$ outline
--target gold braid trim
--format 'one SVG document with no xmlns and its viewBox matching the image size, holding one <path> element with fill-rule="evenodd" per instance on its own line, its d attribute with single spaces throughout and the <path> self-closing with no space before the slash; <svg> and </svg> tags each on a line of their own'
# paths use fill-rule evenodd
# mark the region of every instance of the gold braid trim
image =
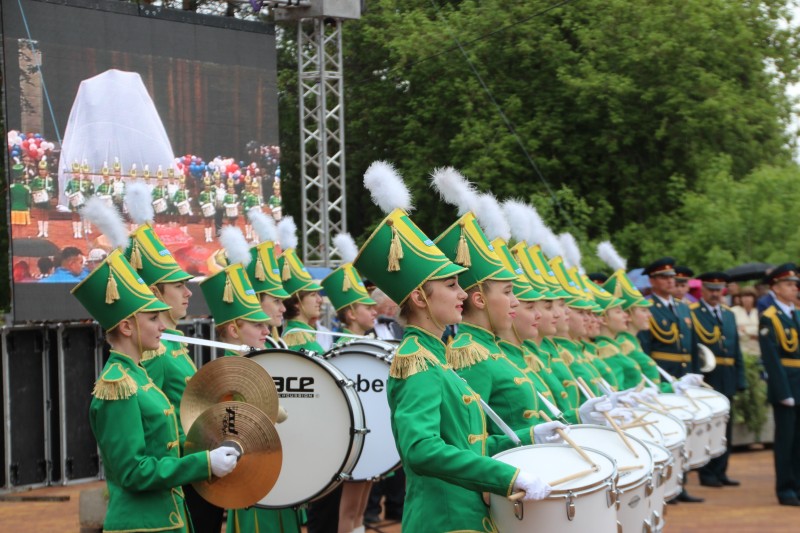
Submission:
<svg viewBox="0 0 800 533">
<path fill-rule="evenodd" d="M 145 350 L 142 354 L 141 360 L 144 361 L 150 360 L 163 355 L 166 353 L 166 347 L 162 342 L 158 349 L 152 350 Z"/>
<path fill-rule="evenodd" d="M 564 348 L 557 346 L 557 350 L 560 356 L 564 363 L 568 366 L 572 365 L 575 360 L 574 356 L 570 352 Z"/>
<path fill-rule="evenodd" d="M 396 354 L 392 361 L 389 372 L 390 377 L 398 379 L 405 379 L 421 372 L 427 371 L 430 366 L 437 366 L 439 363 L 435 356 L 427 350 L 421 348 L 413 353 L 400 355 Z"/>
<path fill-rule="evenodd" d="M 536 355 L 530 354 L 532 355 L 524 355 L 524 359 L 527 364 L 529 368 L 535 372 L 538 372 L 542 370 L 544 366 L 542 362 L 538 358 Z"/>
<path fill-rule="evenodd" d="M 665 330 L 659 326 L 655 318 L 651 316 L 650 319 L 650 330 L 652 335 L 660 342 L 666 344 L 673 344 L 677 342 L 679 334 L 677 324 L 673 322 L 670 326 L 670 330 Z"/>
<path fill-rule="evenodd" d="M 306 343 L 315 341 L 315 334 L 301 331 L 294 331 L 283 336 L 283 340 L 290 346 L 297 346 L 306 344 Z"/>
<path fill-rule="evenodd" d="M 582 350 L 583 355 L 588 362 L 593 362 L 597 357 L 595 354 L 586 349 Z"/>
<path fill-rule="evenodd" d="M 634 344 L 628 340 L 627 339 L 619 343 L 620 347 L 620 351 L 625 355 L 627 356 L 628 355 L 632 352 L 636 350 L 636 348 Z"/>
<path fill-rule="evenodd" d="M 119 363 L 114 363 L 107 369 L 96 383 L 92 392 L 93 396 L 102 400 L 114 400 L 127 399 L 137 393 L 138 387 L 136 382 Z"/>
<path fill-rule="evenodd" d="M 465 335 L 469 340 L 469 342 L 465 342 L 460 338 L 450 343 L 447 348 L 446 353 L 446 358 L 447 362 L 455 371 L 489 359 L 490 353 L 488 349 L 476 342 L 472 341 L 471 336 Z"/>
<path fill-rule="evenodd" d="M 601 345 L 598 345 L 598 355 L 603 359 L 613 356 L 617 355 L 619 353 L 617 349 L 613 345 L 609 344 L 605 344 Z"/>
<path fill-rule="evenodd" d="M 798 337 L 798 333 L 796 329 L 792 328 L 790 337 L 787 336 L 779 316 L 777 314 L 776 309 L 774 306 L 764 312 L 762 316 L 767 316 L 772 321 L 776 336 L 777 339 L 784 351 L 791 352 L 796 352 L 800 344 Z"/>
<path fill-rule="evenodd" d="M 697 317 L 696 313 L 692 311 L 691 315 L 694 326 L 699 339 L 704 344 L 709 345 L 718 343 L 722 334 L 718 325 L 714 325 L 713 330 L 709 332 L 701 323 Z"/>
</svg>

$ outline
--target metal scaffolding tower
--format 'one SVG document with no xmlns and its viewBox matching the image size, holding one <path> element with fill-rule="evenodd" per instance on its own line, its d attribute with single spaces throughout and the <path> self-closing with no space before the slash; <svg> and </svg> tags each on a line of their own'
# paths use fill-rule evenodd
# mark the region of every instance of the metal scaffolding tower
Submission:
<svg viewBox="0 0 800 533">
<path fill-rule="evenodd" d="M 360 18 L 360 0 L 312 0 L 312 8 L 276 9 L 277 20 L 284 17 L 297 20 L 297 29 L 299 98 L 302 205 L 302 251 L 305 264 L 309 266 L 329 266 L 334 252 L 331 243 L 331 236 L 346 230 L 344 106 L 344 92 L 342 46 L 342 23 L 344 19 Z"/>
</svg>

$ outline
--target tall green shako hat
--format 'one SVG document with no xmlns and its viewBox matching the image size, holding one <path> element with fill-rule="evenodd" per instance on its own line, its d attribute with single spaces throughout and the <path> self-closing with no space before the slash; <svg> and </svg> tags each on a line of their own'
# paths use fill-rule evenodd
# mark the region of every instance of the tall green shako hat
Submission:
<svg viewBox="0 0 800 533">
<path fill-rule="evenodd" d="M 284 288 L 281 280 L 280 271 L 275 255 L 275 242 L 277 238 L 277 228 L 272 218 L 259 210 L 250 210 L 247 215 L 253 227 L 261 242 L 250 248 L 251 262 L 246 266 L 246 271 L 253 287 L 257 294 L 266 293 L 271 296 L 283 299 L 289 298 L 289 294 Z"/>
<path fill-rule="evenodd" d="M 280 244 L 283 251 L 278 261 L 283 287 L 290 297 L 301 291 L 319 291 L 323 288 L 312 279 L 307 269 L 296 253 L 298 241 L 296 224 L 291 216 L 286 216 L 281 219 L 277 226 Z"/>
<path fill-rule="evenodd" d="M 413 291 L 429 280 L 446 279 L 464 272 L 466 268 L 453 264 L 426 234 L 420 230 L 407 214 L 412 208 L 410 193 L 398 173 L 389 163 L 378 161 L 371 164 L 364 176 L 364 185 L 370 192 L 373 200 L 387 216 L 377 227 L 361 248 L 353 264 L 362 273 L 375 283 L 391 300 L 401 305 Z"/>
<path fill-rule="evenodd" d="M 376 305 L 375 301 L 370 297 L 358 272 L 352 264 L 358 254 L 358 249 L 352 237 L 347 233 L 340 233 L 333 238 L 333 243 L 344 263 L 331 272 L 321 283 L 326 292 L 329 299 L 337 312 L 346 307 L 359 303 L 367 305 Z"/>
<path fill-rule="evenodd" d="M 570 304 L 573 307 L 581 309 L 588 309 L 594 312 L 601 312 L 600 306 L 596 304 L 593 293 L 586 287 L 580 277 L 584 272 L 581 265 L 582 255 L 576 240 L 570 233 L 565 232 L 558 235 L 558 240 L 561 246 L 563 261 L 563 266 L 566 271 L 566 279 L 577 291 L 579 295 L 578 300 Z"/>
<path fill-rule="evenodd" d="M 83 280 L 70 291 L 105 330 L 112 330 L 123 320 L 138 312 L 156 312 L 170 310 L 169 306 L 155 298 L 148 286 L 126 260 L 121 252 L 128 244 L 128 234 L 121 216 L 113 206 L 108 206 L 100 197 L 92 197 L 86 203 L 80 213 L 102 231 L 114 248 L 102 263 L 97 267 Z"/>
<path fill-rule="evenodd" d="M 615 249 L 611 242 L 605 241 L 598 244 L 597 250 L 597 254 L 600 259 L 613 269 L 613 273 L 603 285 L 603 288 L 616 297 L 624 300 L 623 309 L 627 310 L 633 307 L 651 307 L 653 303 L 646 299 L 642 294 L 634 285 L 628 277 L 626 273 L 627 262 Z"/>
<path fill-rule="evenodd" d="M 263 311 L 257 296 L 245 271 L 246 265 L 250 263 L 251 257 L 248 244 L 239 228 L 231 226 L 225 226 L 220 232 L 219 240 L 222 245 L 229 264 L 226 268 L 207 278 L 200 283 L 200 287 L 213 318 L 217 326 L 225 324 L 233 320 L 239 319 L 254 322 L 265 322 L 270 319 Z"/>
<path fill-rule="evenodd" d="M 516 275 L 505 268 L 496 253 L 493 246 L 482 230 L 474 215 L 479 209 L 479 197 L 473 186 L 457 171 L 451 167 L 436 169 L 432 174 L 432 185 L 444 201 L 458 207 L 459 219 L 435 239 L 437 245 L 451 261 L 468 269 L 460 277 L 461 286 L 467 290 L 487 280 L 512 281 L 516 280 Z"/>
<path fill-rule="evenodd" d="M 151 194 L 147 185 L 140 182 L 134 182 L 127 187 L 124 201 L 130 218 L 138 227 L 131 235 L 129 243 L 125 250 L 125 257 L 146 283 L 150 286 L 162 283 L 170 283 L 188 280 L 194 277 L 180 268 L 177 262 L 155 232 L 151 224 L 154 218 Z"/>
<path fill-rule="evenodd" d="M 478 204 L 477 219 L 491 243 L 500 261 L 507 270 L 514 273 L 513 292 L 519 301 L 537 301 L 543 299 L 544 295 L 536 290 L 525 274 L 522 268 L 513 256 L 506 243 L 511 239 L 511 227 L 503 210 L 495 197 L 489 193 L 479 195 Z"/>
</svg>

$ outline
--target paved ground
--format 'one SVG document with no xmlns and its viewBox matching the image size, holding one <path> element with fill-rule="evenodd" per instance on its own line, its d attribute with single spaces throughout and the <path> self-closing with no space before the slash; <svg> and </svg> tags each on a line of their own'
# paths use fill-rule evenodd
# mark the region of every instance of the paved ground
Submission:
<svg viewBox="0 0 800 533">
<path fill-rule="evenodd" d="M 732 457 L 728 475 L 743 482 L 741 487 L 715 489 L 698 486 L 696 473 L 690 474 L 688 487 L 692 495 L 706 497 L 706 502 L 702 504 L 681 504 L 668 506 L 666 532 L 671 533 L 697 532 L 710 533 L 789 532 L 800 531 L 800 508 L 790 508 L 777 505 L 773 489 L 774 481 L 772 455 L 770 450 L 755 450 L 735 453 Z M 18 493 L 14 495 L 41 498 L 67 497 L 66 501 L 42 501 L 18 502 L 0 501 L 0 532 L 31 532 L 76 533 L 80 531 L 78 515 L 79 492 L 89 486 L 100 486 L 101 482 L 63 487 L 53 487 Z M 380 533 L 400 533 L 400 524 L 382 523 L 371 529 Z"/>
</svg>

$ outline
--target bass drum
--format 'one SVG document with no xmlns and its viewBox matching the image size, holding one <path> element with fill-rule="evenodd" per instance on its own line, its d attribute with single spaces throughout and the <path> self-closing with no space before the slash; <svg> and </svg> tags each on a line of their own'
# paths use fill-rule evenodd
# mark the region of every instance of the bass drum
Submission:
<svg viewBox="0 0 800 533">
<path fill-rule="evenodd" d="M 283 449 L 283 461 L 280 475 L 271 492 L 256 504 L 257 507 L 272 508 L 295 507 L 326 495 L 343 481 L 349 479 L 362 451 L 366 427 L 363 408 L 352 382 L 337 368 L 321 358 L 294 351 L 279 349 L 270 349 L 247 354 L 250 358 L 264 368 L 272 377 L 277 388 L 280 405 L 288 412 L 288 418 L 276 426 Z"/>
<path fill-rule="evenodd" d="M 386 392 L 386 386 L 395 345 L 377 340 L 356 340 L 335 347 L 323 356 L 353 381 L 365 413 L 366 423 L 369 433 L 365 436 L 363 449 L 359 460 L 351 475 L 353 481 L 365 481 L 377 479 L 400 467 L 400 457 L 396 448 L 391 426 L 391 415 Z"/>
</svg>

